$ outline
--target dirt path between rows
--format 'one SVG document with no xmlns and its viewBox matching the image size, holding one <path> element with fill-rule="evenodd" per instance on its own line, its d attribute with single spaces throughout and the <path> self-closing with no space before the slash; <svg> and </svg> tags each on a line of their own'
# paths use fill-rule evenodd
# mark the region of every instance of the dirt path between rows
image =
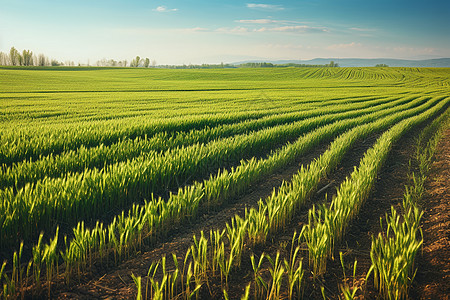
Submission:
<svg viewBox="0 0 450 300">
<path fill-rule="evenodd" d="M 411 294 L 412 298 L 417 299 L 441 299 L 446 300 L 450 299 L 450 129 L 447 129 L 438 146 L 433 164 L 426 183 L 426 192 L 423 201 L 424 216 L 423 217 L 423 234 L 424 238 L 423 253 L 417 260 L 418 271 L 415 280 Z"/>
</svg>

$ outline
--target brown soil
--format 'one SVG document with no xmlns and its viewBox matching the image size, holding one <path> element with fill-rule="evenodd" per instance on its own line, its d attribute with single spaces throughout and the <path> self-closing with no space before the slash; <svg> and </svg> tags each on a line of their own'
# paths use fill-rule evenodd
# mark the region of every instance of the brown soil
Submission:
<svg viewBox="0 0 450 300">
<path fill-rule="evenodd" d="M 418 258 L 417 264 L 418 270 L 412 292 L 412 296 L 416 299 L 450 299 L 450 128 L 445 133 L 437 148 L 435 159 L 428 177 L 426 184 L 426 193 L 424 197 L 423 204 L 424 214 L 423 219 L 423 232 L 424 240 L 422 256 Z"/>
</svg>

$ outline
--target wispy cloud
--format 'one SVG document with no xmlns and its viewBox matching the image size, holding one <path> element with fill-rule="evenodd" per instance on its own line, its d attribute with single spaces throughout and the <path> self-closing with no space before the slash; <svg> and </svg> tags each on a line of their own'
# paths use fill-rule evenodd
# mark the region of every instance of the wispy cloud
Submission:
<svg viewBox="0 0 450 300">
<path fill-rule="evenodd" d="M 238 26 L 236 27 L 231 28 L 225 27 L 219 28 L 214 31 L 217 32 L 222 33 L 235 34 L 241 34 L 250 32 L 249 28 Z"/>
<path fill-rule="evenodd" d="M 295 44 L 266 44 L 268 45 L 264 45 L 264 47 L 276 49 L 287 49 L 294 50 L 303 49 L 304 47 L 303 45 Z"/>
<path fill-rule="evenodd" d="M 179 10 L 176 8 L 168 8 L 165 6 L 159 6 L 156 8 L 152 10 L 154 11 L 163 13 L 166 12 L 174 12 Z"/>
<path fill-rule="evenodd" d="M 270 28 L 264 27 L 256 30 L 259 32 L 284 32 L 303 33 L 323 33 L 328 32 L 330 31 L 326 28 L 320 27 L 314 27 L 303 25 L 299 25 L 295 26 L 283 26 Z"/>
<path fill-rule="evenodd" d="M 289 20 L 285 20 L 267 19 L 240 19 L 242 20 L 237 20 L 234 22 L 245 24 L 257 24 L 255 25 L 262 24 L 272 24 L 291 25 L 295 25 L 306 24 L 309 22 L 304 22 Z"/>
<path fill-rule="evenodd" d="M 255 19 L 253 20 L 237 20 L 236 22 L 248 24 L 269 24 L 281 22 L 279 21 L 268 19 Z"/>
<path fill-rule="evenodd" d="M 253 27 L 242 26 L 211 28 L 198 27 L 176 28 L 159 28 L 143 27 L 121 28 L 116 28 L 115 31 L 121 33 L 130 35 L 155 34 L 180 33 L 187 34 L 209 33 L 230 34 L 236 35 L 237 34 L 253 34 L 276 33 L 295 33 L 299 34 L 310 33 L 325 33 L 329 31 L 327 28 L 321 27 L 315 27 L 304 25 L 298 25 L 294 26 L 287 26 L 263 27 L 259 26 Z M 253 23 L 259 25 L 265 23 Z"/>
<path fill-rule="evenodd" d="M 200 27 L 188 28 L 164 28 L 132 27 L 126 27 L 120 28 L 111 29 L 114 33 L 123 34 L 130 36 L 134 35 L 137 36 L 147 35 L 176 34 L 194 34 L 208 32 L 212 32 L 209 29 Z"/>
<path fill-rule="evenodd" d="M 205 32 L 209 32 L 210 30 L 206 28 L 199 27 L 195 27 L 193 28 L 188 28 L 178 29 L 178 31 L 188 33 L 194 33 Z"/>
<path fill-rule="evenodd" d="M 322 27 L 314 27 L 303 25 L 298 25 L 294 26 L 286 26 L 268 27 L 250 28 L 242 26 L 232 27 L 234 28 L 224 27 L 213 30 L 214 32 L 223 33 L 233 34 L 256 33 L 254 34 L 261 33 L 296 33 L 300 34 L 309 33 L 325 33 L 330 31 L 326 28 Z M 262 22 L 255 22 L 251 24 L 270 24 L 270 22 L 266 23 Z"/>
<path fill-rule="evenodd" d="M 353 27 L 348 29 L 359 32 L 372 32 L 376 31 L 376 29 L 364 28 Z"/>
<path fill-rule="evenodd" d="M 247 6 L 249 8 L 254 9 L 258 9 L 272 11 L 277 11 L 284 10 L 284 7 L 281 5 L 263 4 L 248 3 Z"/>
</svg>

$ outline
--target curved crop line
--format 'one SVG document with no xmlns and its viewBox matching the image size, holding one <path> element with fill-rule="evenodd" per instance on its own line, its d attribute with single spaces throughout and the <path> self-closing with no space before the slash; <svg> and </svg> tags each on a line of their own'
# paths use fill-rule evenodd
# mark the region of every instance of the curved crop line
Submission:
<svg viewBox="0 0 450 300">
<path fill-rule="evenodd" d="M 157 155 L 152 152 L 164 152 L 170 149 L 174 148 L 206 143 L 241 134 L 245 134 L 255 130 L 259 130 L 322 115 L 326 112 L 330 115 L 336 113 L 341 115 L 345 112 L 358 109 L 369 108 L 389 102 L 388 107 L 404 103 L 407 99 L 399 101 L 393 98 L 379 99 L 358 103 L 353 103 L 339 106 L 302 112 L 296 112 L 264 117 L 260 119 L 246 121 L 236 124 L 220 125 L 216 127 L 179 133 L 175 135 L 170 135 L 166 133 L 157 134 L 150 138 L 138 138 L 134 140 L 127 139 L 108 146 L 101 145 L 93 148 L 80 147 L 77 151 L 68 151 L 56 156 L 50 155 L 35 161 L 26 161 L 14 164 L 10 167 L 2 167 L 0 174 L 0 188 L 13 187 L 17 190 L 21 188 L 27 183 L 35 182 L 45 177 L 52 178 L 59 177 L 65 174 L 82 172 L 88 169 L 99 168 L 106 168 L 109 164 L 130 160 L 143 155 Z"/>
<path fill-rule="evenodd" d="M 377 141 L 372 148 L 367 151 L 361 161 L 359 166 L 340 186 L 337 192 L 337 196 L 333 199 L 330 206 L 322 206 L 317 210 L 314 208 L 309 211 L 309 223 L 305 228 L 305 235 L 309 250 L 309 257 L 313 270 L 314 276 L 319 276 L 325 272 L 327 258 L 333 256 L 335 245 L 339 243 L 343 237 L 350 223 L 358 214 L 360 209 L 367 198 L 375 182 L 378 172 L 382 166 L 394 143 L 399 140 L 403 134 L 433 116 L 447 107 L 450 102 L 450 98 L 445 98 L 434 107 L 425 111 L 418 115 L 410 117 L 399 122 L 383 134 Z"/>
<path fill-rule="evenodd" d="M 386 212 L 387 231 L 379 233 L 376 237 L 372 235 L 371 255 L 372 265 L 366 277 L 367 279 L 373 271 L 375 287 L 379 289 L 379 294 L 386 299 L 407 299 L 409 288 L 417 272 L 414 266 L 415 257 L 423 242 L 420 226 L 420 222 L 423 212 L 419 206 L 419 202 L 422 198 L 424 193 L 424 185 L 438 142 L 442 136 L 445 129 L 450 127 L 450 109 L 443 113 L 422 131 L 415 146 L 416 154 L 412 159 L 418 166 L 417 173 L 408 170 L 408 177 L 412 178 L 403 196 L 402 211 L 401 217 L 392 205 L 390 217 Z"/>
<path fill-rule="evenodd" d="M 70 276 L 72 268 L 89 267 L 86 260 L 94 253 L 101 256 L 113 252 L 116 259 L 122 259 L 128 255 L 132 249 L 138 249 L 145 237 L 153 239 L 157 236 L 165 233 L 172 226 L 178 224 L 187 218 L 192 218 L 198 213 L 199 205 L 207 199 L 205 192 L 209 192 L 206 185 L 204 190 L 201 185 L 181 191 L 172 199 L 166 202 L 160 200 L 148 202 L 144 207 L 134 206 L 126 217 L 124 213 L 114 219 L 107 229 L 103 229 L 103 224 L 98 224 L 93 230 L 85 229 L 83 221 L 74 229 L 75 237 L 73 241 L 67 244 L 63 257 L 66 262 L 66 276 Z M 333 142 L 329 149 L 320 159 L 307 169 L 302 168 L 299 174 L 304 174 L 304 176 L 297 174 L 289 188 L 297 190 L 300 185 L 298 180 L 308 182 L 314 187 L 322 175 L 318 177 L 312 175 L 311 170 L 322 170 L 318 173 L 325 172 L 338 163 L 339 159 L 343 154 L 342 146 L 348 146 L 348 142 L 359 138 L 357 132 L 364 135 L 369 133 L 363 128 L 368 128 L 372 123 L 356 127 Z M 283 208 L 275 210 L 275 218 L 270 218 L 270 233 L 279 228 L 287 214 L 292 214 L 286 207 L 295 208 L 303 201 L 290 191 L 287 185 L 283 185 L 284 192 L 279 192 L 278 197 L 270 196 L 265 205 L 269 205 L 277 203 L 276 199 L 286 199 L 281 202 Z M 286 154 L 295 155 L 298 151 L 298 147 L 303 148 L 308 145 L 312 147 L 317 143 L 317 133 L 310 133 L 312 140 L 304 139 L 299 140 L 299 144 L 291 144 L 284 152 L 279 152 L 274 158 L 280 164 L 285 164 Z M 405 111 L 388 116 L 373 123 L 378 125 L 371 129 L 378 130 L 401 118 L 414 113 L 415 110 Z M 262 171 L 273 172 L 274 165 L 265 159 L 260 166 L 250 162 L 247 169 L 256 175 Z M 238 174 L 234 173 L 238 176 L 233 182 L 240 183 L 246 178 L 245 173 Z M 331 124 L 320 129 L 323 134 L 329 133 Z M 224 183 L 227 191 L 233 193 L 233 185 Z M 338 122 L 334 125 L 345 130 L 346 126 L 342 127 L 346 122 Z M 260 202 L 259 214 L 266 215 L 266 210 L 261 208 L 262 202 Z M 301 195 L 308 195 L 307 189 L 302 188 Z M 232 227 L 245 224 L 237 220 Z M 224 172 L 222 176 L 218 175 L 223 180 L 229 175 Z M 359 122 L 366 123 L 362 117 Z M 184 197 L 187 201 L 179 202 Z M 320 165 L 327 166 L 324 170 Z M 249 219 L 252 219 L 250 210 Z M 311 177 L 316 179 L 311 182 Z M 80 252 L 80 247 L 85 250 Z M 257 231 L 259 235 L 262 231 Z"/>
<path fill-rule="evenodd" d="M 77 127 L 69 130 L 66 128 L 56 131 L 52 127 L 46 131 L 42 128 L 35 129 L 35 131 L 25 132 L 15 131 L 8 134 L 4 132 L 1 137 L 0 154 L 0 165 L 9 164 L 31 158 L 35 159 L 46 155 L 59 153 L 68 150 L 77 148 L 83 145 L 86 147 L 96 146 L 102 143 L 106 145 L 109 145 L 125 138 L 133 139 L 137 137 L 151 136 L 156 133 L 165 132 L 188 131 L 194 129 L 200 129 L 210 126 L 216 126 L 222 124 L 230 124 L 251 119 L 255 119 L 269 115 L 274 112 L 269 111 L 263 112 L 256 112 L 212 114 L 198 117 L 194 116 L 188 119 L 184 118 L 160 119 L 149 120 L 140 118 L 130 124 L 130 120 L 121 120 L 117 121 L 113 120 L 109 122 L 97 124 L 88 123 L 87 126 L 81 128 Z"/>
<path fill-rule="evenodd" d="M 244 219 L 237 216 L 232 219 L 231 225 L 227 224 L 227 236 L 231 247 L 230 253 L 226 255 L 214 248 L 204 249 L 204 259 L 212 259 L 211 263 L 202 263 L 207 268 L 201 271 L 207 282 L 207 272 L 215 269 L 207 270 L 208 266 L 214 265 L 214 258 L 218 257 L 216 253 L 222 253 L 220 257 L 226 258 L 226 269 L 219 263 L 219 267 L 227 280 L 230 268 L 240 268 L 245 242 L 247 250 L 256 244 L 263 244 L 266 240 L 269 233 L 273 235 L 288 224 L 293 215 L 316 188 L 320 179 L 337 166 L 344 155 L 353 143 L 374 131 L 384 130 L 395 124 L 380 137 L 372 148 L 368 150 L 362 160 L 359 168 L 355 169 L 350 178 L 342 183 L 338 200 L 334 199 L 328 214 L 325 207 L 319 211 L 323 212 L 319 218 L 315 217 L 315 209 L 310 210 L 310 223 L 303 228 L 301 236 L 306 236 L 308 246 L 312 245 L 314 240 L 318 238 L 321 245 L 334 245 L 346 228 L 345 221 L 350 219 L 346 216 L 354 217 L 357 213 L 359 203 L 368 195 L 380 166 L 389 152 L 392 145 L 403 133 L 436 114 L 450 104 L 449 98 L 439 102 L 429 109 L 421 112 L 417 115 L 413 114 L 398 113 L 371 123 L 353 128 L 340 136 L 331 144 L 329 149 L 317 160 L 312 163 L 306 168 L 301 168 L 298 174 L 294 175 L 291 183 L 282 185 L 280 189 L 264 201 L 260 201 L 257 209 L 253 208 L 246 212 Z M 333 223 L 328 226 L 329 229 L 320 231 L 318 228 L 321 222 L 337 222 L 336 218 L 345 220 L 337 226 Z M 260 268 L 262 257 L 257 267 L 253 257 L 252 264 L 255 271 L 255 284 L 259 283 L 258 270 Z M 210 238 L 212 242 L 215 235 L 215 244 L 218 245 L 217 236 L 224 236 L 217 231 L 211 233 Z M 307 232 L 313 229 L 326 235 L 311 235 Z M 314 268 L 314 276 L 320 275 L 325 270 Z M 326 258 L 330 252 L 325 251 L 320 254 Z M 310 257 L 317 253 L 310 247 Z M 331 237 L 325 234 L 332 234 L 334 229 L 338 233 Z M 333 212 L 337 213 L 336 217 L 329 217 Z M 207 244 L 202 232 L 202 241 Z M 314 259 L 310 266 L 316 265 Z M 271 260 L 272 266 L 278 265 Z M 350 190 L 344 193 L 345 188 Z"/>
<path fill-rule="evenodd" d="M 206 146 L 198 145 L 194 147 L 182 148 L 183 151 L 169 151 L 162 157 L 155 156 L 141 157 L 135 160 L 124 163 L 115 164 L 108 168 L 100 171 L 95 170 L 87 170 L 81 174 L 58 179 L 45 179 L 34 184 L 29 184 L 15 193 L 11 188 L 0 190 L 0 209 L 1 213 L 0 222 L 2 230 L 2 240 L 6 242 L 9 236 L 23 235 L 24 238 L 35 233 L 33 224 L 39 224 L 40 229 L 49 228 L 56 220 L 63 220 L 68 223 L 78 220 L 82 216 L 86 218 L 95 217 L 106 210 L 126 204 L 136 199 L 149 197 L 153 193 L 177 183 L 173 174 L 179 174 L 178 182 L 184 181 L 186 177 L 202 172 L 206 174 L 218 169 L 222 161 L 227 161 L 236 153 L 257 154 L 263 149 L 271 149 L 279 140 L 297 136 L 313 128 L 341 119 L 344 115 L 326 115 L 312 120 L 301 121 L 287 126 L 277 127 L 261 131 L 257 135 L 245 136 L 242 140 L 230 139 Z M 343 124 L 357 124 L 363 120 L 369 120 L 377 115 L 385 115 L 402 108 L 394 106 L 388 109 L 381 107 L 374 107 L 372 115 L 364 115 L 366 110 L 343 113 L 350 117 L 364 116 L 346 121 L 337 121 Z M 407 109 L 425 101 L 428 98 L 420 98 L 405 105 Z M 236 150 L 228 152 L 233 146 Z M 426 103 L 418 107 L 430 105 Z M 237 162 L 241 156 L 237 155 Z"/>
</svg>

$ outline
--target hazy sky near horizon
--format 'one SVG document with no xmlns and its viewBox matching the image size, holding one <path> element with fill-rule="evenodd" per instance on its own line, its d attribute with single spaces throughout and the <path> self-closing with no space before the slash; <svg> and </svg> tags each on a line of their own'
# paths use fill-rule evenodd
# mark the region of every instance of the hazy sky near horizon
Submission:
<svg viewBox="0 0 450 300">
<path fill-rule="evenodd" d="M 7 52 L 13 46 L 19 50 L 28 49 L 62 61 L 68 60 L 85 63 L 89 60 L 91 64 L 102 58 L 129 61 L 137 55 L 156 60 L 158 64 L 220 63 L 252 59 L 277 60 L 281 59 L 344 58 L 396 58 L 413 59 L 450 57 L 450 1 L 446 0 L 326 0 L 274 1 L 162 0 L 0 0 L 0 51 Z"/>
</svg>

